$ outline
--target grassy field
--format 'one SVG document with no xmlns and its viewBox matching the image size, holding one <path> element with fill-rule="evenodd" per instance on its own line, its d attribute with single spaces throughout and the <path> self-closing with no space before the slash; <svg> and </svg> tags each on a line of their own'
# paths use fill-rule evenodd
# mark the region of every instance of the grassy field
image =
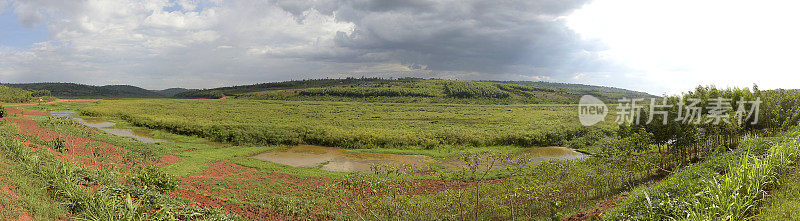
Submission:
<svg viewBox="0 0 800 221">
<path fill-rule="evenodd" d="M 87 138 L 125 148 L 137 153 L 128 158 L 141 159 L 177 156 L 180 160 L 159 169 L 179 180 L 182 188 L 191 190 L 206 197 L 268 209 L 281 214 L 298 217 L 328 217 L 340 219 L 358 219 L 360 212 L 354 213 L 350 209 L 376 214 L 360 214 L 371 219 L 384 219 L 393 217 L 442 219 L 446 220 L 467 217 L 483 219 L 498 219 L 513 216 L 528 219 L 559 217 L 574 213 L 620 190 L 630 188 L 628 183 L 640 181 L 648 177 L 649 172 L 638 172 L 638 178 L 625 177 L 620 174 L 634 172 L 629 168 L 612 166 L 598 161 L 566 162 L 545 163 L 538 166 L 486 172 L 473 171 L 451 172 L 442 171 L 431 174 L 399 173 L 388 173 L 366 174 L 323 171 L 312 168 L 295 168 L 247 157 L 257 153 L 281 147 L 220 144 L 212 144 L 206 139 L 193 136 L 178 135 L 156 130 L 150 133 L 153 137 L 167 139 L 173 142 L 155 144 L 138 142 L 102 133 L 65 119 L 58 119 L 30 116 L 44 127 L 66 134 Z M 518 148 L 486 147 L 475 147 L 459 151 L 445 153 L 432 150 L 413 150 L 409 153 L 425 152 L 434 156 L 463 155 L 482 162 L 495 154 L 499 163 L 503 154 L 515 154 Z M 44 111 L 93 107 L 99 104 L 91 102 L 53 104 L 31 108 Z M 218 169 L 234 175 L 230 177 L 209 176 Z M 116 119 L 122 128 L 133 126 L 120 119 Z M 506 177 L 508 182 L 491 181 Z M 363 191 L 378 191 L 365 196 Z M 490 209 L 475 205 L 493 205 Z M 531 197 L 539 200 L 530 201 Z"/>
<path fill-rule="evenodd" d="M 451 104 L 401 104 L 346 102 L 222 100 L 193 100 L 153 99 L 149 100 L 104 100 L 80 109 L 84 115 L 120 118 L 135 125 L 155 129 L 161 129 L 180 134 L 201 136 L 217 141 L 244 144 L 279 145 L 308 144 L 348 148 L 435 149 L 510 145 L 523 147 L 556 146 L 585 147 L 593 144 L 599 137 L 608 136 L 616 129 L 616 124 L 604 124 L 593 127 L 582 127 L 576 119 L 576 105 L 473 105 Z"/>
<path fill-rule="evenodd" d="M 0 126 L 4 137 L 0 143 L 4 164 L 0 164 L 0 182 L 11 187 L 11 201 L 0 201 L 0 206 L 10 209 L 5 218 L 27 215 L 41 219 L 52 219 L 71 214 L 90 219 L 134 220 L 157 219 L 262 219 L 416 220 L 534 220 L 566 218 L 624 220 L 682 219 L 780 219 L 793 216 L 794 166 L 800 151 L 798 119 L 795 108 L 800 96 L 783 90 L 766 92 L 702 87 L 685 95 L 706 101 L 713 96 L 764 98 L 762 123 L 746 126 L 701 124 L 691 125 L 640 126 L 605 123 L 590 128 L 578 125 L 574 105 L 515 104 L 511 105 L 313 101 L 228 99 L 214 100 L 140 99 L 67 102 L 11 108 Z M 314 167 L 292 167 L 253 158 L 256 154 L 300 144 L 309 144 L 345 148 L 351 153 L 369 152 L 424 155 L 463 162 L 459 169 L 447 170 L 440 166 L 418 167 L 383 165 L 371 173 L 322 171 Z M 166 143 L 145 143 L 104 133 L 69 119 L 47 117 L 43 112 L 68 109 L 79 110 L 81 114 L 119 123 L 114 127 L 144 130 L 149 136 L 170 141 Z M 526 149 L 554 145 L 576 147 L 593 153 L 592 157 L 574 161 L 556 160 L 533 165 L 524 154 Z M 17 108 L 28 109 L 23 116 Z"/>
</svg>

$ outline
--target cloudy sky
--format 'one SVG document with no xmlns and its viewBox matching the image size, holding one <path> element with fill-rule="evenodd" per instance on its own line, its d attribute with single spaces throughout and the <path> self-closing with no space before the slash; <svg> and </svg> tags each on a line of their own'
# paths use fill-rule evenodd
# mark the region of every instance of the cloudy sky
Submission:
<svg viewBox="0 0 800 221">
<path fill-rule="evenodd" d="M 625 0 L 311 0 L 303 1 L 265 0 L 0 0 L 0 82 L 74 82 L 98 85 L 129 84 L 154 89 L 173 87 L 203 88 L 297 79 L 355 76 L 403 77 L 407 76 L 473 80 L 539 80 L 612 86 L 645 91 L 653 94 L 678 93 L 700 84 L 747 87 L 756 82 L 762 88 L 799 88 L 800 16 L 798 3 L 790 1 L 671 0 L 667 1 Z"/>
</svg>

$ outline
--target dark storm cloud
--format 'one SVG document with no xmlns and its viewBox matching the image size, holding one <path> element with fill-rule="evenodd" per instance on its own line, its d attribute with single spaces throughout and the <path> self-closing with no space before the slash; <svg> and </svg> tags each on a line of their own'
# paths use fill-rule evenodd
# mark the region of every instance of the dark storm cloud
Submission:
<svg viewBox="0 0 800 221">
<path fill-rule="evenodd" d="M 341 32 L 334 39 L 337 46 L 357 52 L 358 56 L 324 57 L 341 62 L 373 61 L 377 60 L 398 61 L 405 65 L 440 71 L 464 71 L 488 73 L 525 72 L 535 71 L 548 72 L 559 72 L 547 74 L 566 74 L 603 65 L 592 55 L 593 45 L 583 41 L 576 34 L 567 28 L 559 18 L 588 2 L 584 0 L 568 1 L 542 0 L 526 1 L 438 1 L 344 0 L 340 1 L 316 1 L 299 3 L 294 1 L 276 1 L 278 5 L 302 20 L 304 12 L 313 9 L 325 14 L 335 15 L 337 20 L 355 23 L 355 30 L 349 34 Z"/>
<path fill-rule="evenodd" d="M 584 41 L 564 24 L 564 17 L 589 0 L 562 1 L 552 0 L 512 1 L 469 0 L 465 1 L 445 0 L 436 1 L 420 0 L 322 0 L 300 1 L 276 0 L 269 1 L 255 0 L 222 1 L 216 0 L 125 0 L 103 1 L 11 0 L 7 8 L 18 16 L 20 25 L 27 27 L 44 26 L 49 30 L 49 40 L 18 49 L 0 48 L 0 77 L 7 81 L 23 82 L 44 81 L 74 81 L 97 84 L 119 84 L 132 83 L 162 88 L 178 86 L 191 87 L 210 87 L 257 82 L 312 78 L 360 76 L 402 77 L 407 76 L 473 79 L 531 80 L 536 79 L 567 81 L 580 73 L 615 70 L 599 58 L 597 44 Z"/>
</svg>

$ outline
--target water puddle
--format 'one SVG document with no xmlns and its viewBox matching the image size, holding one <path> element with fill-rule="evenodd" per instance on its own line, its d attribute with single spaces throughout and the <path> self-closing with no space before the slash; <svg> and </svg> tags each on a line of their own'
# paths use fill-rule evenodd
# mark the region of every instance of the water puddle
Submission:
<svg viewBox="0 0 800 221">
<path fill-rule="evenodd" d="M 318 167 L 322 170 L 345 172 L 351 172 L 355 171 L 364 172 L 370 172 L 372 164 L 386 164 L 393 165 L 408 164 L 416 166 L 425 166 L 431 163 L 435 163 L 435 160 L 428 156 L 416 155 L 383 154 L 379 153 L 357 153 L 349 152 L 345 149 L 317 146 L 305 145 L 297 146 L 270 151 L 254 156 L 254 158 L 295 167 Z"/>
<path fill-rule="evenodd" d="M 576 160 L 584 158 L 589 156 L 582 153 L 577 152 L 569 148 L 552 146 L 550 147 L 538 147 L 530 148 L 517 154 L 517 155 L 527 157 L 523 164 L 528 166 L 532 166 L 544 162 L 552 160 Z M 445 166 L 448 170 L 453 170 L 466 169 L 467 163 L 459 157 L 450 157 L 440 160 L 440 163 Z M 500 162 L 496 162 L 490 166 L 492 169 L 501 169 L 510 166 L 501 162 Z M 479 170 L 485 170 L 490 167 L 489 162 L 478 165 Z"/>
<path fill-rule="evenodd" d="M 169 141 L 147 137 L 150 131 L 146 130 L 118 129 L 114 128 L 109 128 L 117 124 L 112 122 L 108 122 L 98 118 L 82 118 L 74 117 L 75 111 L 52 111 L 51 115 L 58 117 L 67 117 L 87 126 L 92 127 L 113 135 L 132 138 L 144 143 L 163 143 Z"/>
<path fill-rule="evenodd" d="M 583 158 L 588 156 L 578 152 L 572 149 L 564 147 L 541 147 L 537 148 L 531 148 L 522 153 L 527 154 L 532 159 L 541 160 L 538 162 L 546 161 L 554 159 L 567 160 L 574 160 Z"/>
<path fill-rule="evenodd" d="M 307 145 L 297 146 L 269 151 L 253 157 L 257 159 L 297 167 L 317 167 L 322 170 L 345 172 L 371 172 L 371 165 L 375 164 L 394 165 L 407 164 L 423 168 L 430 164 L 439 164 L 443 166 L 448 170 L 457 170 L 462 168 L 466 165 L 463 160 L 456 157 L 451 157 L 443 159 L 435 159 L 427 156 L 419 155 L 406 155 L 374 153 L 359 153 L 349 152 L 345 149 Z M 580 159 L 587 156 L 568 148 L 560 147 L 543 147 L 541 148 L 532 148 L 522 153 L 530 157 L 528 164 L 533 165 L 546 161 L 555 159 L 570 160 Z M 498 169 L 504 167 L 503 165 L 495 165 L 494 169 Z"/>
</svg>

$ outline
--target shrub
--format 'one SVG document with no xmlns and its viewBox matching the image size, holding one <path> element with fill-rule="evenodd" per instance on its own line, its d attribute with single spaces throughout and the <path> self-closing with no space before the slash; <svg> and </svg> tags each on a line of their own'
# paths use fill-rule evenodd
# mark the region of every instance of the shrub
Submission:
<svg viewBox="0 0 800 221">
<path fill-rule="evenodd" d="M 169 175 L 158 169 L 154 168 L 143 168 L 138 171 L 130 180 L 133 185 L 149 188 L 153 188 L 162 192 L 165 193 L 175 190 L 178 186 L 177 182 Z"/>
<path fill-rule="evenodd" d="M 455 81 L 453 82 L 449 82 L 445 84 L 445 94 L 451 97 L 462 98 L 506 98 L 510 96 L 509 93 L 501 90 L 495 85 L 480 82 L 460 81 Z"/>
</svg>

